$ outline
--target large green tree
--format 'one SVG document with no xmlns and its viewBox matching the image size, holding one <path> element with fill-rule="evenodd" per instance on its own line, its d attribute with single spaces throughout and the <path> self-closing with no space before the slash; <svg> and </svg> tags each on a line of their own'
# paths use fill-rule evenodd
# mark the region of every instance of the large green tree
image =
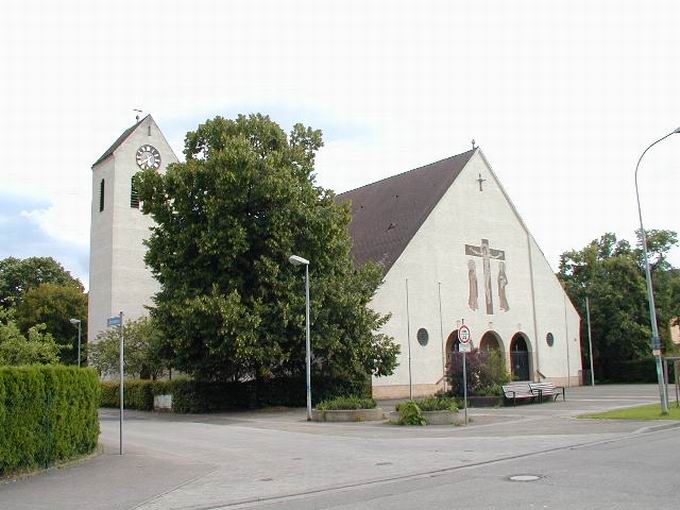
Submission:
<svg viewBox="0 0 680 510">
<path fill-rule="evenodd" d="M 41 284 L 48 283 L 75 287 L 82 291 L 83 287 L 79 280 L 73 277 L 61 264 L 51 257 L 30 257 L 23 259 L 8 257 L 0 261 L 0 307 L 7 309 L 19 304 L 22 298 L 22 294 L 29 289 L 37 287 Z"/>
<path fill-rule="evenodd" d="M 86 343 L 87 321 L 87 296 L 82 289 L 75 285 L 62 285 L 50 283 L 44 283 L 25 291 L 19 304 L 16 308 L 15 314 L 17 323 L 23 332 L 27 333 L 30 328 L 38 324 L 43 324 L 58 344 L 69 346 L 61 351 L 60 359 L 63 364 L 77 364 L 77 354 L 78 328 L 69 322 L 73 318 L 81 320 L 82 344 L 81 352 L 85 353 Z M 81 353 L 81 360 L 85 359 Z"/>
<path fill-rule="evenodd" d="M 590 243 L 582 249 L 565 252 L 561 257 L 558 275 L 572 301 L 579 309 L 583 318 L 581 338 L 587 341 L 585 297 L 589 297 L 590 303 L 593 345 L 593 356 L 596 373 L 607 378 L 611 366 L 616 362 L 649 357 L 651 331 L 644 270 L 644 263 L 639 232 L 637 245 L 634 249 L 626 240 L 618 240 L 614 234 L 608 233 Z M 668 252 L 678 243 L 675 232 L 664 230 L 651 230 L 647 233 L 659 331 L 666 350 L 672 349 L 669 331 L 670 320 L 680 314 L 680 281 L 678 273 L 668 262 Z M 582 350 L 587 354 L 587 347 Z"/>
<path fill-rule="evenodd" d="M 296 124 L 289 135 L 267 116 L 250 115 L 231 120 L 219 117 L 209 120 L 185 136 L 185 163 L 172 164 L 164 175 L 151 170 L 138 174 L 137 181 L 143 212 L 152 216 L 156 224 L 149 239 L 146 261 L 161 285 L 152 314 L 166 338 L 177 368 L 198 378 L 226 380 L 253 377 L 257 378 L 304 374 L 304 269 L 292 266 L 287 260 L 292 253 L 310 259 L 313 372 L 329 379 L 349 381 L 366 380 L 370 374 L 385 375 L 395 370 L 398 347 L 391 339 L 375 332 L 387 319 L 366 307 L 383 277 L 378 266 L 370 264 L 354 269 L 350 256 L 349 207 L 336 204 L 334 193 L 315 184 L 314 158 L 322 143 L 321 132 Z"/>
</svg>

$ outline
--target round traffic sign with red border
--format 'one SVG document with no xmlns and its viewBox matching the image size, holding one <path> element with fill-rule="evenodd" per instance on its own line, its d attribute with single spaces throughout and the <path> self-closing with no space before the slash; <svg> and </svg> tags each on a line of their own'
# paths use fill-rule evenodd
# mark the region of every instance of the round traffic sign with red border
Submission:
<svg viewBox="0 0 680 510">
<path fill-rule="evenodd" d="M 469 327 L 465 325 L 463 325 L 459 328 L 458 333 L 458 338 L 460 342 L 461 343 L 466 344 L 470 342 L 471 340 L 471 333 Z"/>
</svg>

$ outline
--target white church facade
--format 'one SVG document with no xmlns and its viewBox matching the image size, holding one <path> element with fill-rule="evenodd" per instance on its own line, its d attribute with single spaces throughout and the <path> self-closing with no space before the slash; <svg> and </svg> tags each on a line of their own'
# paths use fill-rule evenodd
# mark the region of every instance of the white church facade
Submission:
<svg viewBox="0 0 680 510">
<path fill-rule="evenodd" d="M 474 150 L 337 195 L 338 202 L 351 201 L 353 254 L 356 265 L 372 260 L 383 265 L 386 275 L 371 304 L 376 311 L 392 314 L 383 331 L 401 345 L 400 364 L 392 376 L 373 379 L 373 391 L 375 398 L 393 398 L 431 394 L 443 387 L 446 359 L 457 346 L 456 331 L 464 323 L 471 329 L 473 347 L 498 348 L 515 377 L 522 380 L 549 380 L 561 385 L 578 385 L 581 367 L 580 318 L 480 149 Z M 156 168 L 161 172 L 177 158 L 150 114 L 125 131 L 92 166 L 92 205 L 88 337 L 92 342 L 106 326 L 106 319 L 123 311 L 127 320 L 144 316 L 159 286 L 144 263 L 144 243 L 153 221 L 141 213 L 131 178 L 142 168 Z"/>
<path fill-rule="evenodd" d="M 444 387 L 445 365 L 452 350 L 457 350 L 457 330 L 463 323 L 471 329 L 473 348 L 499 349 L 514 377 L 521 380 L 548 381 L 567 386 L 580 384 L 581 357 L 580 344 L 580 317 L 487 161 L 480 149 L 474 150 L 340 194 L 338 201 L 351 201 L 353 252 L 356 264 L 372 259 L 385 267 L 386 275 L 372 302 L 373 310 L 392 315 L 383 330 L 401 345 L 400 363 L 393 376 L 373 379 L 373 393 L 376 398 L 399 398 L 431 394 Z"/>
</svg>

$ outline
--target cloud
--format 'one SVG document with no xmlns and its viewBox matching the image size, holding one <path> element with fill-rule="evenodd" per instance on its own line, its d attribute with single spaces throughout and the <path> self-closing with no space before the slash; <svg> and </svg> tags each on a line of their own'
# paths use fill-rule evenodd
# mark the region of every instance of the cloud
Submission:
<svg viewBox="0 0 680 510">
<path fill-rule="evenodd" d="M 34 256 L 50 256 L 62 263 L 67 270 L 86 284 L 88 277 L 89 251 L 88 246 L 81 241 L 69 240 L 67 235 L 62 238 L 50 234 L 45 227 L 52 223 L 54 209 L 51 201 L 20 194 L 14 194 L 0 191 L 0 258 L 12 257 L 23 258 Z"/>
</svg>

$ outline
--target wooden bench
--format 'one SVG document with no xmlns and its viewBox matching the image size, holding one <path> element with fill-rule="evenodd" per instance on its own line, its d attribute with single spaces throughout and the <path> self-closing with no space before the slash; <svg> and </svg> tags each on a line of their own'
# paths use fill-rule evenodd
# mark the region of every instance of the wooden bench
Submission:
<svg viewBox="0 0 680 510">
<path fill-rule="evenodd" d="M 507 385 L 503 385 L 502 387 L 505 398 L 513 401 L 513 406 L 516 405 L 516 400 L 532 400 L 536 398 L 537 394 L 533 392 L 528 383 L 524 382 L 520 383 L 511 383 Z"/>
<path fill-rule="evenodd" d="M 529 386 L 532 393 L 538 398 L 539 402 L 543 402 L 543 397 L 553 398 L 555 402 L 561 393 L 564 402 L 566 399 L 565 388 L 562 386 L 557 386 L 550 382 L 544 382 L 542 383 L 529 383 Z"/>
</svg>

